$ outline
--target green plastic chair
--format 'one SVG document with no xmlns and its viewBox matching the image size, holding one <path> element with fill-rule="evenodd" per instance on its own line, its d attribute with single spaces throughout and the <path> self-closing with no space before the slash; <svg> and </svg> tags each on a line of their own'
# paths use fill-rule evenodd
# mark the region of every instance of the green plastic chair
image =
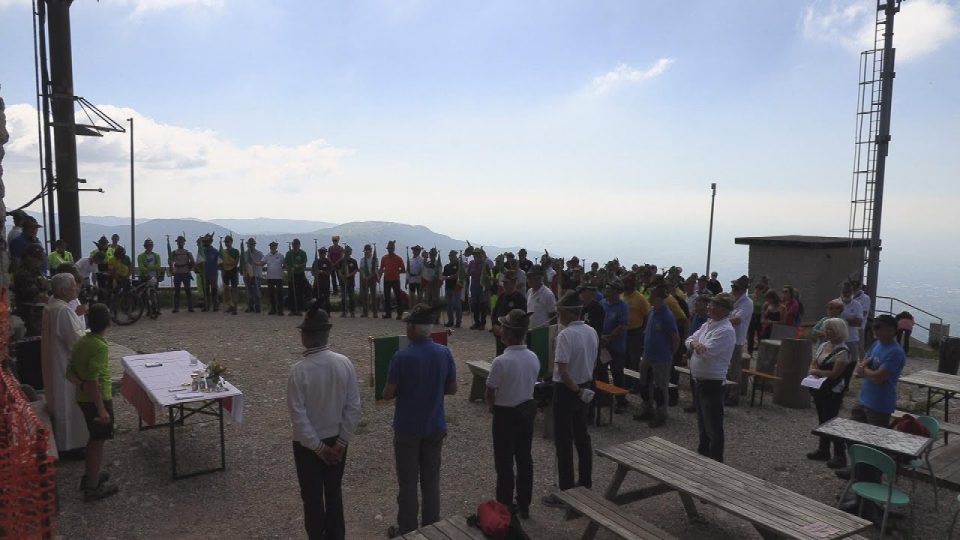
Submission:
<svg viewBox="0 0 960 540">
<path fill-rule="evenodd" d="M 854 493 L 860 497 L 860 504 L 858 508 L 858 516 L 862 514 L 864 501 L 868 500 L 883 505 L 884 511 L 880 531 L 880 539 L 884 535 L 886 523 L 892 506 L 899 506 L 910 505 L 910 531 L 914 528 L 913 506 L 908 494 L 894 487 L 893 482 L 896 477 L 897 466 L 893 459 L 884 453 L 871 447 L 858 444 L 848 445 L 848 461 L 851 471 L 855 471 L 858 464 L 870 466 L 878 470 L 886 478 L 887 482 L 883 484 L 883 477 L 880 483 L 855 481 L 853 475 L 838 500 L 843 501 L 846 494 L 852 489 Z"/>
<path fill-rule="evenodd" d="M 923 470 L 927 471 L 930 476 L 934 491 L 935 503 L 935 509 L 938 509 L 938 491 L 935 474 L 929 459 L 933 445 L 931 444 L 921 458 L 913 460 L 907 464 L 903 465 L 903 468 L 914 472 L 912 484 L 912 491 L 916 494 L 916 484 L 917 472 Z M 925 426 L 930 433 L 930 437 L 935 443 L 938 439 L 940 430 L 940 423 L 936 418 L 929 416 L 918 416 L 917 420 Z"/>
</svg>

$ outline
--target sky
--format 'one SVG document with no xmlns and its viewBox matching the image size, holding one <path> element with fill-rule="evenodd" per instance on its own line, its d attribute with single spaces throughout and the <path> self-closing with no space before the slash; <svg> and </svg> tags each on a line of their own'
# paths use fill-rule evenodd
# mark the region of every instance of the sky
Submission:
<svg viewBox="0 0 960 540">
<path fill-rule="evenodd" d="M 784 234 L 848 235 L 859 52 L 871 46 L 876 3 L 872 0 L 760 0 L 660 2 L 629 0 L 491 0 L 477 3 L 448 0 L 261 1 L 245 0 L 77 0 L 72 8 L 75 91 L 119 121 L 135 118 L 137 217 L 276 217 L 337 222 L 380 220 L 420 224 L 452 236 L 499 245 L 533 244 L 564 255 L 704 265 L 712 181 L 717 183 L 713 262 L 734 273 L 746 269 L 746 248 L 734 245 L 733 237 Z M 884 214 L 884 262 L 897 279 L 908 283 L 916 267 L 945 269 L 940 278 L 960 272 L 960 256 L 953 247 L 960 227 L 960 193 L 955 189 L 960 163 L 960 0 L 905 0 L 896 21 L 897 66 Z M 4 163 L 7 205 L 17 207 L 39 191 L 31 10 L 29 0 L 0 0 L 0 95 L 5 99 L 11 140 Z M 80 207 L 85 215 L 129 215 L 128 137 L 123 133 L 80 140 L 80 176 L 106 194 L 83 193 Z"/>
</svg>

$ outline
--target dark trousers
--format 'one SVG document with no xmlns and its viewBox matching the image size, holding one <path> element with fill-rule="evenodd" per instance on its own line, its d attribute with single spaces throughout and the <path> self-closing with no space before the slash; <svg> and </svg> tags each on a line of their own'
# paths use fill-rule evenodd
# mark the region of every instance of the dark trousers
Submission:
<svg viewBox="0 0 960 540">
<path fill-rule="evenodd" d="M 397 521 L 401 534 L 415 530 L 420 526 L 425 526 L 440 520 L 440 488 L 439 484 L 443 441 L 447 432 L 442 430 L 426 435 L 394 434 L 394 448 L 399 489 L 397 497 L 398 505 Z M 421 522 L 418 527 L 418 482 L 422 501 L 422 511 Z"/>
<path fill-rule="evenodd" d="M 391 317 L 393 308 L 393 299 L 395 299 L 398 316 L 402 315 L 402 310 L 400 304 L 400 295 L 401 289 L 399 280 L 384 280 L 384 305 L 385 315 L 387 318 Z"/>
<path fill-rule="evenodd" d="M 609 365 L 612 376 L 613 384 L 618 387 L 622 388 L 626 388 L 626 379 L 624 373 L 625 366 L 627 358 L 627 351 L 614 351 L 607 348 L 611 358 Z M 616 403 L 623 406 L 627 405 L 627 400 L 625 395 L 618 395 L 616 398 Z"/>
<path fill-rule="evenodd" d="M 533 470 L 532 445 L 536 404 L 533 399 L 515 407 L 494 407 L 492 427 L 495 468 L 497 477 L 496 484 L 496 499 L 507 506 L 514 506 L 514 489 L 516 493 L 516 508 L 528 510 L 532 499 L 533 481 Z M 516 467 L 516 475 L 514 471 L 514 463 Z"/>
<path fill-rule="evenodd" d="M 462 299 L 459 289 L 445 289 L 445 294 L 447 313 L 447 323 L 460 325 L 462 317 Z"/>
<path fill-rule="evenodd" d="M 722 380 L 695 380 L 693 397 L 696 410 L 699 435 L 698 453 L 722 463 L 724 450 L 723 408 L 724 394 L 724 385 Z"/>
<path fill-rule="evenodd" d="M 592 488 L 592 452 L 591 441 L 587 428 L 588 405 L 578 398 L 576 394 L 561 383 L 554 383 L 553 388 L 554 440 L 557 460 L 559 489 L 564 490 L 575 487 L 573 459 L 573 450 L 576 446 L 578 459 L 579 481 L 576 485 Z"/>
<path fill-rule="evenodd" d="M 174 274 L 174 309 L 178 311 L 180 304 L 180 298 L 181 286 L 185 289 L 188 310 L 193 308 L 191 286 L 191 277 L 189 273 L 183 274 Z"/>
<path fill-rule="evenodd" d="M 332 288 L 332 293 L 336 295 L 339 291 L 339 286 L 343 283 L 343 279 L 336 272 L 332 272 L 329 277 L 330 277 L 330 285 Z M 333 265 L 338 268 L 340 266 Z"/>
<path fill-rule="evenodd" d="M 811 391 L 818 416 L 818 422 L 821 424 L 838 416 L 839 411 L 842 404 L 843 394 L 841 393 L 829 391 Z M 818 447 L 821 452 L 829 452 L 832 440 L 833 452 L 833 457 L 844 459 L 844 445 L 841 439 L 832 438 L 820 435 L 819 440 L 819 445 Z"/>
<path fill-rule="evenodd" d="M 305 310 L 310 298 L 310 286 L 305 274 L 301 272 L 291 274 L 288 283 L 288 301 L 289 307 L 294 313 L 299 313 Z"/>
<path fill-rule="evenodd" d="M 644 349 L 644 329 L 641 327 L 627 330 L 626 367 L 633 370 L 637 370 L 641 361 Z"/>
<path fill-rule="evenodd" d="M 329 465 L 323 462 L 316 453 L 297 442 L 293 442 L 294 458 L 304 510 L 304 523 L 309 540 L 343 540 L 345 536 L 345 528 L 341 487 L 345 464 L 346 452 L 339 464 Z M 326 445 L 335 445 L 337 437 L 324 440 Z"/>
<path fill-rule="evenodd" d="M 210 276 L 206 275 L 204 276 L 203 285 L 204 307 L 206 309 L 219 309 L 218 286 L 218 279 L 216 275 Z"/>
<path fill-rule="evenodd" d="M 271 308 L 270 313 L 283 313 L 282 292 L 282 279 L 267 279 L 268 295 Z"/>
<path fill-rule="evenodd" d="M 470 305 L 473 316 L 474 324 L 485 326 L 489 309 L 489 303 L 488 298 L 482 287 L 471 287 L 470 292 Z"/>
<path fill-rule="evenodd" d="M 756 349 L 759 342 L 759 333 L 761 326 L 761 317 L 759 313 L 756 313 L 752 315 L 748 328 L 747 341 L 748 353 L 752 354 Z"/>
<path fill-rule="evenodd" d="M 260 312 L 261 307 L 261 302 L 260 277 L 251 277 L 246 284 L 247 294 L 247 307 L 252 311 Z"/>
<path fill-rule="evenodd" d="M 355 311 L 355 284 L 353 281 L 341 282 L 341 313 L 345 315 L 348 311 L 352 316 Z"/>
<path fill-rule="evenodd" d="M 314 293 L 315 293 L 317 300 L 320 304 L 321 308 L 330 313 L 331 306 L 330 305 L 330 284 L 325 277 L 322 279 L 318 277 L 315 281 Z"/>
</svg>

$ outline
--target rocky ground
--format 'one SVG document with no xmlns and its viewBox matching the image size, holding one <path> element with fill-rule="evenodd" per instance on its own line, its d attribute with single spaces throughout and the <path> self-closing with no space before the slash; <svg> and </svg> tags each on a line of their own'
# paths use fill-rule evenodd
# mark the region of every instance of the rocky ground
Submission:
<svg viewBox="0 0 960 540">
<path fill-rule="evenodd" d="M 110 328 L 110 341 L 143 352 L 187 349 L 204 361 L 219 360 L 229 367 L 228 379 L 242 389 L 246 397 L 245 422 L 226 425 L 227 471 L 178 481 L 171 481 L 168 430 L 138 431 L 135 410 L 120 397 L 115 400 L 118 434 L 106 447 L 106 464 L 121 488 L 120 494 L 104 501 L 84 504 L 77 488 L 83 467 L 81 462 L 58 463 L 59 509 L 56 534 L 64 538 L 304 538 L 302 511 L 292 457 L 290 427 L 284 398 L 288 371 L 301 352 L 295 317 L 166 312 L 157 321 L 143 320 L 129 327 Z M 348 538 L 384 538 L 386 527 L 395 523 L 396 495 L 391 433 L 392 404 L 374 403 L 370 383 L 371 352 L 367 336 L 399 335 L 403 325 L 395 320 L 334 318 L 332 347 L 355 361 L 363 400 L 363 416 L 348 455 L 344 484 Z M 804 454 L 816 445 L 810 430 L 817 424 L 814 410 L 792 410 L 773 405 L 768 398 L 762 408 L 737 407 L 726 410 L 727 464 L 830 505 L 844 486 L 823 463 L 806 461 Z M 461 329 L 449 339 L 458 367 L 459 393 L 445 401 L 450 431 L 444 447 L 442 477 L 442 515 L 472 514 L 480 502 L 494 497 L 494 476 L 489 416 L 483 404 L 467 402 L 471 376 L 463 363 L 474 359 L 492 359 L 494 347 L 490 333 Z M 702 507 L 705 523 L 693 523 L 686 518 L 677 495 L 669 493 L 630 505 L 640 516 L 680 538 L 742 539 L 760 537 L 747 522 L 712 507 Z M 562 512 L 542 506 L 538 499 L 554 490 L 554 455 L 552 443 L 542 438 L 539 417 L 534 445 L 535 475 L 535 503 L 525 527 L 532 538 L 579 539 L 585 520 L 564 521 Z M 613 425 L 590 429 L 594 448 L 657 434 L 688 449 L 696 446 L 696 418 L 674 407 L 667 426 L 653 430 L 624 414 L 616 417 Z M 920 482 L 916 494 L 916 538 L 946 538 L 956 493 L 941 489 L 941 511 L 934 511 L 931 486 Z M 216 424 L 186 425 L 178 442 L 178 464 L 183 470 L 217 464 Z M 612 476 L 615 467 L 607 459 L 595 459 L 594 486 L 602 490 Z M 934 367 L 933 360 L 911 359 L 908 371 Z M 630 475 L 624 488 L 650 483 L 637 475 Z M 683 390 L 680 404 L 689 403 L 690 395 Z M 848 414 L 851 396 L 841 414 Z"/>
</svg>

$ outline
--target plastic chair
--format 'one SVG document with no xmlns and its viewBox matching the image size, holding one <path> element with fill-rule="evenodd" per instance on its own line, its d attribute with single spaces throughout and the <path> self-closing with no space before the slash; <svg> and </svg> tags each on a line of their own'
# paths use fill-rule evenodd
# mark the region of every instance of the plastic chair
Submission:
<svg viewBox="0 0 960 540">
<path fill-rule="evenodd" d="M 917 471 L 926 470 L 929 474 L 933 485 L 935 501 L 935 509 L 938 509 L 938 491 L 935 474 L 929 459 L 933 444 L 931 444 L 921 458 L 913 460 L 903 466 L 903 468 L 914 472 L 912 484 L 912 489 L 915 494 L 916 490 L 916 485 Z M 916 419 L 925 426 L 930 433 L 930 437 L 935 443 L 938 439 L 940 430 L 940 424 L 938 420 L 930 416 L 920 416 Z"/>
<path fill-rule="evenodd" d="M 914 523 L 913 508 L 909 495 L 893 486 L 893 482 L 896 477 L 897 466 L 892 458 L 880 451 L 868 446 L 857 444 L 848 446 L 848 461 L 851 471 L 855 471 L 858 464 L 870 466 L 880 471 L 882 475 L 886 477 L 887 482 L 883 484 L 883 477 L 880 483 L 855 481 L 853 474 L 842 493 L 839 500 L 843 501 L 848 491 L 852 489 L 854 493 L 860 497 L 860 504 L 858 508 L 858 516 L 862 514 L 864 501 L 869 500 L 885 507 L 880 530 L 880 539 L 884 535 L 886 523 L 892 506 L 910 505 L 910 528 L 912 532 Z"/>
</svg>

